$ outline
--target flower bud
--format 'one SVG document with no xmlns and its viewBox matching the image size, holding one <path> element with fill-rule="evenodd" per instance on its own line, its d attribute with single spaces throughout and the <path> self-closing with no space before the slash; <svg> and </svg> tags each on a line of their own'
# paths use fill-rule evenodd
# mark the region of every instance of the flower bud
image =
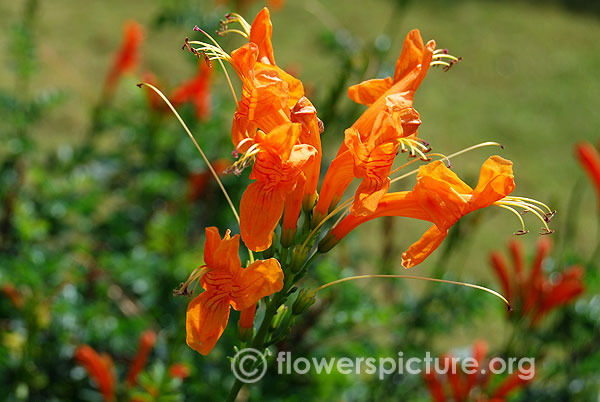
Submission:
<svg viewBox="0 0 600 402">
<path fill-rule="evenodd" d="M 281 245 L 286 248 L 291 246 L 294 242 L 296 232 L 296 228 L 282 228 L 281 241 Z"/>
<path fill-rule="evenodd" d="M 278 309 L 272 320 L 271 324 L 271 328 L 274 330 L 278 328 L 279 328 L 288 312 L 288 306 L 284 305 L 283 305 L 278 308 Z"/>
<path fill-rule="evenodd" d="M 295 273 L 299 272 L 303 265 L 306 259 L 308 253 L 307 249 L 300 246 L 296 246 L 293 251 L 291 257 L 290 266 L 291 272 L 295 274 Z"/>
<path fill-rule="evenodd" d="M 306 310 L 316 302 L 315 296 L 316 292 L 309 289 L 304 288 L 300 290 L 300 291 L 292 307 L 292 313 L 295 315 L 299 315 L 303 314 Z"/>
</svg>

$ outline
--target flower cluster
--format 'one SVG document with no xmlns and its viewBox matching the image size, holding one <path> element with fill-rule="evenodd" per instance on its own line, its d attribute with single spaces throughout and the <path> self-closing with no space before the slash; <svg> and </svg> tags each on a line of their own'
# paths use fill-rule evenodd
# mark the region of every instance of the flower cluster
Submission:
<svg viewBox="0 0 600 402">
<path fill-rule="evenodd" d="M 562 305 L 568 304 L 584 291 L 582 279 L 584 270 L 581 266 L 573 266 L 569 267 L 552 279 L 545 277 L 542 265 L 550 250 L 551 246 L 549 239 L 541 238 L 537 245 L 537 251 L 528 275 L 524 269 L 525 263 L 521 244 L 513 240 L 509 242 L 509 249 L 513 264 L 514 276 L 508 269 L 504 258 L 498 252 L 493 252 L 490 257 L 492 267 L 499 280 L 505 295 L 515 310 L 513 317 L 520 319 L 526 319 L 529 325 L 535 325 L 550 311 Z"/>
<path fill-rule="evenodd" d="M 450 370 L 453 355 L 446 354 L 441 357 L 446 371 L 445 376 L 439 376 L 432 372 L 425 374 L 424 378 L 432 398 L 432 402 L 445 402 L 449 401 L 458 402 L 474 401 L 479 402 L 504 402 L 509 394 L 523 387 L 535 377 L 533 376 L 524 376 L 518 371 L 513 372 L 495 386 L 490 384 L 490 370 L 484 369 L 489 365 L 486 359 L 488 352 L 488 344 L 483 341 L 478 341 L 473 344 L 471 356 L 473 360 L 472 372 L 468 374 Z M 527 369 L 533 370 L 533 366 Z"/>
<path fill-rule="evenodd" d="M 226 170 L 239 175 L 247 168 L 253 168 L 249 176 L 252 181 L 241 197 L 239 219 L 241 239 L 249 252 L 249 266 L 242 270 L 238 253 L 239 237 L 226 234 L 222 241 L 216 228 L 208 228 L 205 249 L 205 265 L 197 269 L 176 293 L 190 294 L 198 282 L 206 290 L 190 303 L 187 314 L 187 343 L 202 354 L 208 354 L 227 325 L 230 307 L 241 311 L 240 332 L 244 338 L 251 337 L 251 345 L 262 347 L 269 337 L 270 320 L 295 290 L 292 286 L 305 274 L 316 255 L 327 252 L 358 225 L 381 216 L 402 216 L 432 222 L 431 228 L 401 256 L 405 269 L 420 264 L 441 244 L 451 227 L 463 216 L 473 211 L 493 205 L 500 206 L 516 214 L 523 227 L 516 234 L 526 234 L 521 212 L 530 212 L 542 221 L 542 234 L 552 233 L 547 224 L 555 213 L 544 204 L 528 198 L 510 196 L 515 187 L 511 161 L 493 155 L 482 165 L 477 185 L 473 189 L 449 169 L 449 157 L 437 153 L 439 160 L 432 160 L 429 143 L 417 136 L 421 118 L 413 105 L 415 93 L 432 66 L 443 66 L 445 71 L 460 60 L 444 50 L 436 50 L 435 40 L 424 43 L 418 30 L 410 31 L 406 37 L 392 77 L 368 80 L 349 88 L 348 95 L 354 101 L 367 107 L 363 114 L 345 131 L 344 139 L 319 188 L 323 157 L 321 135 L 325 129 L 312 102 L 307 98 L 301 82 L 276 64 L 271 40 L 272 28 L 269 12 L 265 7 L 250 25 L 238 14 L 228 14 L 221 23 L 220 34 L 235 33 L 247 38 L 247 43 L 228 54 L 214 39 L 199 28 L 194 28 L 209 38 L 208 42 L 186 40 L 184 47 L 211 65 L 219 63 L 227 75 L 226 62 L 232 67 L 242 83 L 240 100 L 232 84 L 231 89 L 237 104 L 232 123 L 232 140 L 237 161 Z M 420 160 L 428 163 L 418 168 L 417 183 L 411 191 L 390 192 L 391 185 L 402 177 L 394 176 L 401 168 Z M 280 296 L 269 298 L 262 326 L 252 338 L 252 322 L 257 301 L 275 293 Z M 401 150 L 413 158 L 398 169 L 393 169 L 395 159 Z M 356 178 L 360 182 L 353 196 L 341 203 L 346 191 Z M 254 260 L 253 252 L 261 252 L 264 259 Z M 339 220 L 332 227 L 325 224 L 335 217 Z M 318 241 L 327 226 L 330 231 Z"/>
<path fill-rule="evenodd" d="M 75 360 L 85 369 L 91 379 L 93 379 L 96 385 L 103 397 L 104 401 L 110 402 L 119 399 L 118 380 L 114 363 L 110 355 L 104 353 L 100 354 L 89 345 L 80 345 L 76 350 L 74 356 Z M 130 364 L 125 382 L 124 383 L 125 387 L 131 394 L 130 401 L 143 401 L 149 398 L 155 398 L 160 395 L 159 386 L 154 386 L 149 390 L 143 383 L 144 392 L 140 392 L 135 390 L 136 385 L 138 385 L 140 375 L 146 366 L 150 355 L 155 344 L 157 336 L 155 332 L 151 330 L 146 330 L 140 335 L 138 350 Z M 184 380 L 189 374 L 189 369 L 183 363 L 174 363 L 169 369 L 169 377 Z"/>
</svg>

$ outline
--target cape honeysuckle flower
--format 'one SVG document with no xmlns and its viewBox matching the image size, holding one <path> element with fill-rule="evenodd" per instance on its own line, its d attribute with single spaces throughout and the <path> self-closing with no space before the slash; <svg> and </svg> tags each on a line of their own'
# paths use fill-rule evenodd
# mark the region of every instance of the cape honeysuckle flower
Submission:
<svg viewBox="0 0 600 402">
<path fill-rule="evenodd" d="M 234 114 L 232 129 L 232 141 L 235 147 L 234 155 L 245 154 L 256 142 L 256 136 L 259 131 L 269 133 L 279 126 L 294 122 L 301 123 L 301 133 L 298 139 L 300 144 L 308 144 L 316 150 L 313 160 L 305 166 L 306 182 L 303 193 L 306 209 L 312 208 L 315 199 L 321 161 L 321 146 L 320 135 L 323 131 L 322 122 L 316 117 L 316 109 L 304 95 L 304 90 L 301 81 L 295 78 L 276 65 L 271 41 L 272 27 L 268 8 L 263 8 L 250 26 L 239 14 L 228 14 L 222 24 L 221 34 L 232 32 L 239 33 L 250 41 L 228 55 L 213 41 L 214 45 L 201 42 L 185 42 L 189 50 L 199 56 L 203 53 L 209 60 L 222 59 L 230 63 L 242 82 L 242 95 Z M 250 164 L 252 158 L 243 156 L 230 170 L 237 173 Z M 229 28 L 231 23 L 238 22 L 243 30 Z M 202 44 L 200 48 L 190 48 L 194 44 Z"/>
<path fill-rule="evenodd" d="M 201 65 L 196 76 L 190 80 L 181 84 L 181 85 L 174 90 L 171 100 L 174 106 L 187 102 L 191 102 L 195 105 L 196 117 L 202 120 L 209 119 L 211 108 L 210 83 L 212 72 L 211 68 L 205 63 L 201 63 Z"/>
<path fill-rule="evenodd" d="M 554 280 L 550 280 L 545 277 L 542 268 L 542 264 L 549 252 L 552 243 L 547 239 L 540 239 L 537 246 L 537 252 L 528 276 L 523 272 L 525 263 L 520 243 L 514 241 L 508 243 L 514 266 L 514 275 L 510 274 L 504 259 L 499 253 L 493 252 L 490 256 L 491 264 L 502 286 L 505 295 L 511 304 L 517 317 L 528 317 L 530 325 L 535 325 L 551 310 L 557 307 L 568 304 L 584 291 L 584 286 L 582 280 L 583 268 L 579 266 L 573 266 L 566 268 L 564 272 L 558 274 Z"/>
<path fill-rule="evenodd" d="M 251 264 L 243 270 L 238 253 L 239 245 L 239 234 L 231 237 L 229 229 L 221 240 L 217 227 L 208 227 L 206 231 L 206 239 L 204 253 L 205 265 L 189 277 L 188 284 L 199 280 L 204 291 L 190 303 L 187 310 L 186 319 L 187 344 L 192 348 L 205 356 L 211 351 L 222 334 L 227 324 L 231 307 L 239 311 L 247 318 L 248 311 L 252 312 L 252 319 L 245 318 L 246 322 L 253 321 L 253 313 L 259 300 L 281 290 L 283 286 L 283 273 L 279 263 L 276 259 L 258 260 Z M 184 284 L 186 291 L 188 285 Z"/>
<path fill-rule="evenodd" d="M 302 97 L 305 93 L 301 82 L 287 73 L 276 65 L 271 40 L 272 26 L 268 9 L 264 7 L 249 28 L 242 18 L 236 15 L 228 20 L 226 24 L 237 20 L 247 31 L 248 43 L 231 53 L 231 63 L 242 82 L 242 97 L 235 112 L 232 130 L 232 137 L 234 145 L 239 148 L 240 142 L 246 138 L 253 138 L 258 129 L 268 132 L 279 125 L 291 120 L 290 111 Z"/>
<path fill-rule="evenodd" d="M 523 387 L 534 378 L 534 366 L 510 374 L 493 388 L 489 386 L 490 370 L 485 367 L 485 360 L 488 350 L 488 344 L 483 341 L 478 341 L 473 344 L 472 356 L 474 364 L 470 366 L 471 373 L 463 373 L 452 369 L 452 362 L 453 356 L 449 354 L 443 355 L 441 359 L 446 381 L 438 376 L 433 371 L 424 374 L 425 381 L 434 402 L 466 402 L 470 401 L 483 402 L 504 402 L 509 393 Z"/>
<path fill-rule="evenodd" d="M 120 49 L 116 55 L 112 66 L 106 78 L 104 88 L 105 94 L 110 95 L 114 90 L 118 81 L 122 74 L 133 70 L 137 65 L 139 56 L 138 54 L 140 46 L 144 36 L 144 31 L 141 25 L 134 21 L 127 21 L 124 26 L 124 38 Z"/>
<path fill-rule="evenodd" d="M 346 133 L 346 141 L 342 145 L 331 165 L 324 180 L 315 210 L 315 220 L 319 221 L 336 206 L 354 177 L 363 179 L 355 196 L 352 214 L 365 215 L 373 212 L 389 185 L 388 175 L 398 148 L 402 143 L 402 151 L 406 150 L 405 143 L 409 146 L 412 155 L 419 154 L 425 160 L 423 152 L 428 150 L 428 146 L 416 140 L 416 132 L 421 122 L 418 112 L 412 107 L 415 92 L 427 73 L 434 57 L 435 41 L 429 41 L 425 46 L 418 30 L 412 30 L 406 37 L 398 60 L 393 78 L 375 79 L 369 80 L 349 88 L 348 93 L 349 97 L 358 103 L 365 104 L 368 108 L 353 125 Z"/>
<path fill-rule="evenodd" d="M 304 169 L 312 160 L 316 153 L 315 148 L 306 144 L 296 145 L 303 126 L 298 123 L 288 123 L 277 127 L 269 133 L 265 134 L 259 131 L 255 139 L 255 161 L 250 178 L 257 180 L 248 186 L 242 197 L 240 205 L 240 221 L 241 235 L 245 245 L 253 251 L 263 251 L 271 246 L 273 232 L 284 212 L 282 240 L 293 238 L 302 204 L 304 186 L 306 179 Z M 252 154 L 254 150 L 250 149 L 247 154 Z"/>
<path fill-rule="evenodd" d="M 402 265 L 406 268 L 410 268 L 422 262 L 439 246 L 446 236 L 450 227 L 463 216 L 471 212 L 494 204 L 509 209 L 518 214 L 512 207 L 517 206 L 532 212 L 543 221 L 545 233 L 552 233 L 545 222 L 553 215 L 550 210 L 542 216 L 539 212 L 540 208 L 532 204 L 533 200 L 507 196 L 514 190 L 514 181 L 511 162 L 498 156 L 492 156 L 482 165 L 477 185 L 474 190 L 466 184 L 441 161 L 435 161 L 420 167 L 417 177 L 417 182 L 412 190 L 385 194 L 374 213 L 364 216 L 348 215 L 336 226 L 328 234 L 319 245 L 319 251 L 324 252 L 329 250 L 358 225 L 381 216 L 403 216 L 428 221 L 434 224 L 427 232 L 402 255 Z M 519 233 L 525 233 L 524 227 Z"/>
<path fill-rule="evenodd" d="M 88 374 L 96 383 L 106 402 L 115 400 L 115 389 L 116 377 L 113 362 L 109 355 L 105 354 L 99 355 L 94 349 L 87 345 L 80 345 L 75 352 L 75 359 L 84 367 Z"/>
<path fill-rule="evenodd" d="M 582 167 L 587 173 L 595 188 L 599 205 L 600 207 L 600 152 L 592 144 L 585 142 L 581 142 L 576 145 L 576 155 Z"/>
</svg>

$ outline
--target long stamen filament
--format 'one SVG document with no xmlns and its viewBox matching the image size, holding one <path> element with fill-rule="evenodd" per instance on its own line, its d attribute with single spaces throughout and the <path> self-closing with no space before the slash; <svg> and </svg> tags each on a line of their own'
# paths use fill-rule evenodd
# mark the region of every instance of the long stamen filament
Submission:
<svg viewBox="0 0 600 402">
<path fill-rule="evenodd" d="M 518 211 L 513 208 L 506 205 L 496 203 L 493 205 L 496 205 L 500 207 L 508 210 L 512 212 L 519 219 L 522 226 L 522 230 L 520 232 L 516 232 L 514 233 L 520 235 L 525 234 L 529 232 L 525 229 L 525 225 L 523 219 L 521 215 Z"/>
<path fill-rule="evenodd" d="M 450 158 L 452 158 L 471 151 L 480 148 L 488 146 L 498 146 L 502 148 L 504 147 L 500 144 L 495 142 L 482 142 L 484 143 L 477 144 L 459 151 L 450 155 L 442 157 L 438 160 L 446 159 L 444 160 L 450 161 Z M 391 180 L 391 183 L 393 183 L 408 177 L 418 172 L 419 169 L 415 169 L 403 175 L 398 177 Z"/>
<path fill-rule="evenodd" d="M 344 278 L 333 281 L 323 285 L 315 289 L 315 293 L 335 284 L 361 279 L 380 278 L 389 278 L 412 279 L 449 284 L 468 287 L 484 291 L 497 297 L 505 303 L 510 311 L 512 308 L 508 300 L 499 293 L 491 289 L 478 285 L 455 281 L 432 278 L 406 275 L 395 275 L 374 274 L 370 275 L 361 275 Z"/>
<path fill-rule="evenodd" d="M 217 182 L 227 201 L 239 225 L 240 223 L 240 218 L 230 197 L 212 165 L 206 156 L 193 135 L 177 111 L 163 93 L 154 86 L 148 83 L 142 83 L 137 86 L 146 86 L 152 90 L 161 97 L 161 98 L 167 105 L 175 116 L 190 138 L 206 163 L 211 173 Z M 254 262 L 254 259 L 252 251 L 248 249 L 250 262 Z"/>
<path fill-rule="evenodd" d="M 505 197 L 508 199 L 512 199 L 521 201 L 525 201 L 531 203 L 539 205 L 544 208 L 548 211 L 548 214 L 554 214 L 555 212 L 544 203 L 534 199 L 523 197 L 514 196 Z"/>
<path fill-rule="evenodd" d="M 250 35 L 251 25 L 240 15 L 236 13 L 230 13 L 225 16 L 226 20 L 227 19 L 226 23 L 237 22 L 241 25 L 245 32 L 248 36 Z"/>
<path fill-rule="evenodd" d="M 237 29 L 236 29 L 227 28 L 222 31 L 220 31 L 217 33 L 221 36 L 223 36 L 228 33 L 236 33 L 247 39 L 249 39 L 249 35 L 242 31 Z"/>
<path fill-rule="evenodd" d="M 300 249 L 304 249 L 307 245 L 309 241 L 317 232 L 324 223 L 331 218 L 344 209 L 350 203 L 354 200 L 354 196 L 350 198 L 341 204 L 321 220 L 313 230 L 309 234 L 303 243 Z"/>
<path fill-rule="evenodd" d="M 457 61 L 459 61 L 459 58 L 456 57 L 449 54 L 439 53 L 433 55 L 433 59 L 436 60 L 442 59 L 444 58 L 452 60 L 456 62 Z"/>
<path fill-rule="evenodd" d="M 430 66 L 435 66 L 440 65 L 446 67 L 450 67 L 450 63 L 448 63 L 443 61 L 437 60 L 430 62 Z"/>
<path fill-rule="evenodd" d="M 193 270 L 186 281 L 186 282 L 182 283 L 178 289 L 174 290 L 174 295 L 192 295 L 194 292 L 203 275 L 207 273 L 210 269 L 205 265 Z M 192 284 L 193 286 L 190 291 L 189 288 Z"/>
<path fill-rule="evenodd" d="M 543 228 L 547 231 L 541 234 L 548 234 L 554 232 L 548 226 L 545 219 L 546 215 L 542 211 L 542 215 L 538 212 L 539 208 L 525 202 L 521 202 L 503 199 L 498 201 L 494 205 L 502 206 L 501 205 L 518 207 L 522 208 L 525 212 L 530 212 L 537 216 L 539 220 L 543 223 Z"/>
<path fill-rule="evenodd" d="M 231 56 L 229 56 L 211 36 L 203 30 L 196 26 L 194 29 L 202 33 L 211 40 L 214 44 L 220 51 L 218 53 L 222 54 L 227 61 L 233 66 L 231 62 Z M 221 59 L 217 59 L 222 68 L 227 80 L 229 86 L 237 107 L 238 103 L 238 98 L 226 68 Z M 209 46 L 213 46 L 203 42 L 191 41 L 190 44 L 197 44 Z"/>
</svg>

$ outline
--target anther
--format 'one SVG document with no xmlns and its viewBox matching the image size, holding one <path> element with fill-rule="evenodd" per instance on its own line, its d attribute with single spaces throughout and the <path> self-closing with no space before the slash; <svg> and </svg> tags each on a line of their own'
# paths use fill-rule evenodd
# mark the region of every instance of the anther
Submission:
<svg viewBox="0 0 600 402">
<path fill-rule="evenodd" d="M 520 229 L 522 230 L 518 230 L 512 234 L 519 236 L 524 235 L 525 235 L 530 232 L 528 230 L 524 230 Z"/>
<path fill-rule="evenodd" d="M 548 213 L 544 214 L 544 221 L 548 224 L 555 215 L 557 211 L 555 210 Z"/>
</svg>

